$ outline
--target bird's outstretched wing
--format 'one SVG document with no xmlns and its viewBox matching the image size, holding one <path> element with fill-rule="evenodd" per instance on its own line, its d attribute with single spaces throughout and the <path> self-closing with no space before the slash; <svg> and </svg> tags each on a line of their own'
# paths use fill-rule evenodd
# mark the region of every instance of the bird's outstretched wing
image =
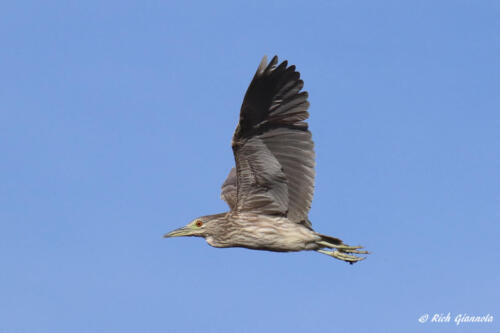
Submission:
<svg viewBox="0 0 500 333">
<path fill-rule="evenodd" d="M 303 81 L 293 65 L 288 67 L 286 60 L 276 67 L 278 60 L 275 55 L 268 65 L 267 56 L 263 58 L 252 81 L 247 89 L 240 112 L 240 120 L 233 137 L 232 146 L 236 163 L 236 202 L 232 202 L 224 193 L 225 189 L 229 190 L 228 184 L 234 184 L 231 173 L 223 186 L 223 196 L 233 211 L 250 211 L 262 214 L 279 215 L 287 216 L 291 221 L 310 225 L 307 217 L 313 197 L 315 172 L 314 167 L 314 146 L 306 121 L 309 115 L 307 111 L 309 106 L 307 92 L 300 92 L 303 86 Z"/>
</svg>

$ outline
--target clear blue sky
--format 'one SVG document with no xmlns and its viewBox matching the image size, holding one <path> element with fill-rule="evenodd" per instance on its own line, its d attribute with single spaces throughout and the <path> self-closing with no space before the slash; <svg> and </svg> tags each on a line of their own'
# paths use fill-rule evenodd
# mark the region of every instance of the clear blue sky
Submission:
<svg viewBox="0 0 500 333">
<path fill-rule="evenodd" d="M 500 218 L 500 3 L 496 1 L 269 1 L 240 4 L 214 1 L 11 1 L 0 4 L 0 332 L 458 332 L 498 332 L 500 317 L 499 257 Z M 317 151 L 316 193 L 310 217 L 316 230 L 374 251 L 366 261 L 351 266 L 315 252 L 283 254 L 236 249 L 213 249 L 200 238 L 163 239 L 161 235 L 201 215 L 226 211 L 226 204 L 219 199 L 219 189 L 233 163 L 230 143 L 243 95 L 263 55 L 276 55 L 298 66 L 310 95 L 310 124 Z M 496 316 L 493 324 L 419 324 L 420 315 L 446 312 Z"/>
</svg>

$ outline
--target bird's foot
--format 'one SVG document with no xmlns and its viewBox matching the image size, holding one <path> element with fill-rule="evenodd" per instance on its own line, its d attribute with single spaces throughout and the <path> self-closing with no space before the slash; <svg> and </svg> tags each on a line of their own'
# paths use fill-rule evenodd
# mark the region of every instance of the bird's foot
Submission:
<svg viewBox="0 0 500 333">
<path fill-rule="evenodd" d="M 318 250 L 316 251 L 330 256 L 343 261 L 347 262 L 351 264 L 365 259 L 365 257 L 359 257 L 343 253 L 337 250 L 330 251 L 324 250 Z"/>
<path fill-rule="evenodd" d="M 363 248 L 362 246 L 350 246 L 345 244 L 337 245 L 329 243 L 330 242 L 321 241 L 317 244 L 333 249 L 332 251 L 324 250 L 320 249 L 316 251 L 328 255 L 337 259 L 345 261 L 351 264 L 365 259 L 367 257 L 360 257 L 350 254 L 370 254 L 370 252 L 363 250 L 359 250 Z"/>
</svg>

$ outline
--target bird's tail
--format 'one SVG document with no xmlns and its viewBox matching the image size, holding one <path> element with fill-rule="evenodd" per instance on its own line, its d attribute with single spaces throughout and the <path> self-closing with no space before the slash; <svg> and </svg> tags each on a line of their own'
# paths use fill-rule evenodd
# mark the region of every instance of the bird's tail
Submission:
<svg viewBox="0 0 500 333">
<path fill-rule="evenodd" d="M 335 245 L 342 245 L 343 243 L 343 241 L 339 239 L 334 237 L 321 234 L 318 234 L 321 238 L 322 241 Z"/>
</svg>

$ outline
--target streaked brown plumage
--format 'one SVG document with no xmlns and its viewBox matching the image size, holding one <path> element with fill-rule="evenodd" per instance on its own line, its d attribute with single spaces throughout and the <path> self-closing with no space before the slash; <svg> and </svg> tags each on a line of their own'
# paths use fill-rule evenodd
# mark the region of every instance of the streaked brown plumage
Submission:
<svg viewBox="0 0 500 333">
<path fill-rule="evenodd" d="M 188 224 L 165 235 L 165 237 L 190 236 L 204 237 L 212 247 L 243 247 L 252 249 L 282 252 L 309 250 L 314 250 L 351 263 L 364 259 L 354 254 L 368 254 L 358 246 L 353 247 L 344 244 L 340 239 L 320 234 L 314 231 L 308 217 L 314 191 L 315 163 L 314 145 L 306 121 L 309 116 L 308 109 L 309 105 L 307 92 L 301 91 L 304 84 L 294 66 L 288 66 L 286 60 L 276 67 L 278 60 L 276 55 L 268 65 L 266 56 L 263 58 L 251 83 L 246 92 L 240 112 L 240 120 L 233 136 L 232 144 L 236 165 L 230 172 L 222 187 L 222 198 L 229 204 L 230 212 L 199 217 Z"/>
</svg>

